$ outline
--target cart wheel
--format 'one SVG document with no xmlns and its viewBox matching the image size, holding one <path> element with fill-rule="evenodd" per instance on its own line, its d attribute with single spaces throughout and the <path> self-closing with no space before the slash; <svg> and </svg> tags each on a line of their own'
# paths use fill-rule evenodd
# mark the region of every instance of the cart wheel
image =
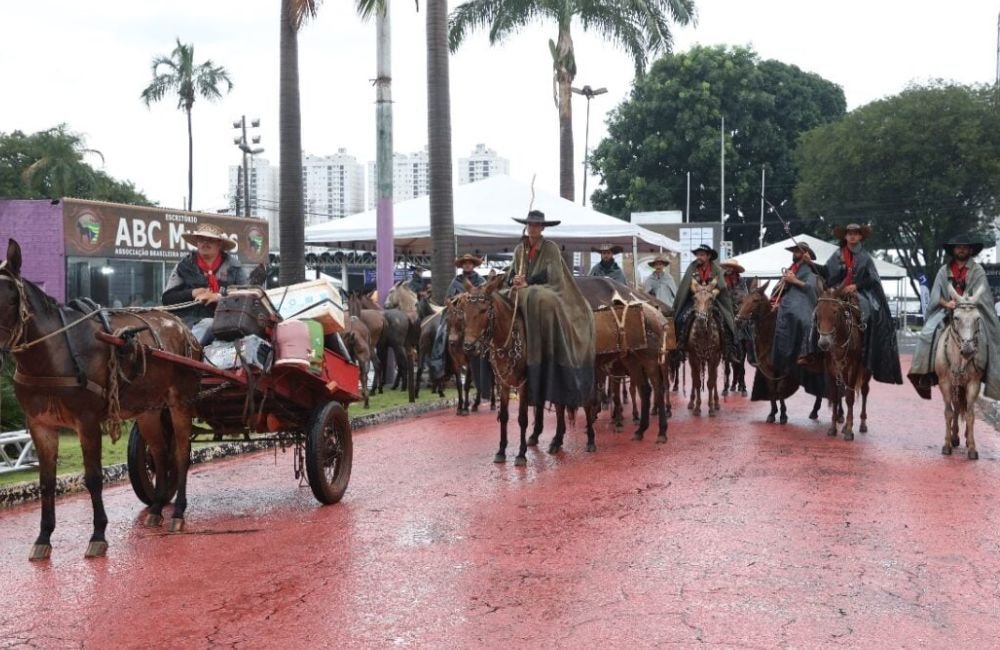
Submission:
<svg viewBox="0 0 1000 650">
<path fill-rule="evenodd" d="M 147 505 L 151 505 L 155 496 L 155 469 L 154 460 L 146 444 L 139 431 L 138 424 L 133 422 L 130 432 L 127 453 L 127 462 L 129 479 L 134 492 L 141 502 Z M 176 470 L 172 464 L 167 467 L 168 496 L 167 500 L 168 504 L 172 500 L 177 491 Z M 165 432 L 168 437 L 170 450 L 169 457 L 173 455 L 172 427 L 167 422 Z"/>
<path fill-rule="evenodd" d="M 342 497 L 349 483 L 352 464 L 352 441 L 349 418 L 345 409 L 337 402 L 331 402 L 315 410 L 306 432 L 306 448 L 305 452 L 306 468 L 309 484 L 316 499 L 324 504 L 337 503 Z"/>
</svg>

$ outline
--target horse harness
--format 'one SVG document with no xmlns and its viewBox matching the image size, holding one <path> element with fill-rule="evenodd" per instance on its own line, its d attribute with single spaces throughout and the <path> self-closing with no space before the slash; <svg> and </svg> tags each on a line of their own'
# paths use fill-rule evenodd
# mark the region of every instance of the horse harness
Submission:
<svg viewBox="0 0 1000 650">
<path fill-rule="evenodd" d="M 816 302 L 835 303 L 844 307 L 845 319 L 847 323 L 847 331 L 843 343 L 835 347 L 840 349 L 840 354 L 835 351 L 831 354 L 833 360 L 834 378 L 839 389 L 844 390 L 848 388 L 844 377 L 847 360 L 848 347 L 855 339 L 855 330 L 861 337 L 866 327 L 861 317 L 861 311 L 859 306 L 848 301 L 837 298 L 819 297 Z M 831 337 L 836 343 L 836 327 L 828 333 L 820 330 L 817 321 L 815 309 L 813 315 L 813 324 L 818 335 Z"/>
<path fill-rule="evenodd" d="M 494 328 L 496 317 L 495 301 L 488 295 L 464 293 L 455 299 L 472 303 L 483 303 L 487 305 L 486 326 L 480 335 L 470 344 L 462 345 L 467 351 L 481 356 L 485 347 L 489 352 L 489 360 L 496 376 L 503 384 L 509 387 L 520 387 L 525 381 L 515 381 L 513 377 L 514 370 L 519 362 L 525 357 L 525 344 L 522 331 L 516 327 L 517 321 L 516 311 L 512 314 L 511 329 L 503 346 L 498 346 L 493 342 Z"/>
<path fill-rule="evenodd" d="M 957 393 L 961 386 L 967 384 L 971 377 L 969 377 L 970 367 L 974 372 L 981 373 L 982 369 L 977 366 L 974 358 L 965 358 L 960 353 L 957 365 L 952 360 L 948 352 L 948 346 L 945 344 L 944 351 L 945 360 L 952 378 L 953 401 L 957 401 Z M 950 318 L 945 335 L 955 341 L 960 349 L 965 343 L 971 343 L 977 350 L 979 336 L 978 327 L 975 335 L 970 339 L 962 339 L 954 326 L 954 320 Z M 967 305 L 958 305 L 955 309 L 978 309 L 974 303 Z"/>
</svg>

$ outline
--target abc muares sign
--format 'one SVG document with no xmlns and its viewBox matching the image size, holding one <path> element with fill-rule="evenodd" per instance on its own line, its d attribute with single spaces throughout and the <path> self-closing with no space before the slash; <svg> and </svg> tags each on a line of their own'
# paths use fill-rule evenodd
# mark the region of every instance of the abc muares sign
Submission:
<svg viewBox="0 0 1000 650">
<path fill-rule="evenodd" d="M 199 223 L 211 223 L 222 229 L 237 245 L 233 252 L 237 254 L 242 264 L 267 263 L 269 246 L 268 223 L 264 220 L 218 216 L 201 213 L 67 199 L 64 202 L 64 227 L 66 255 L 71 256 L 122 258 L 151 261 L 162 260 L 177 260 L 193 249 L 181 238 L 184 233 L 196 230 Z"/>
</svg>

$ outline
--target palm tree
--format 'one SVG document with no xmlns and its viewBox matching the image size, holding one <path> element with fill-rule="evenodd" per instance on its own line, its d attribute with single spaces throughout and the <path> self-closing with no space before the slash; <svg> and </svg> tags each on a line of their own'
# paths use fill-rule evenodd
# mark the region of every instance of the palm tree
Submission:
<svg viewBox="0 0 1000 650">
<path fill-rule="evenodd" d="M 194 60 L 194 46 L 189 44 L 183 44 L 177 38 L 177 45 L 169 57 L 158 56 L 153 59 L 152 66 L 153 80 L 141 93 L 141 98 L 147 107 L 160 100 L 170 91 L 176 92 L 178 99 L 178 108 L 186 112 L 188 132 L 188 210 L 192 209 L 193 201 L 193 139 L 191 111 L 197 95 L 210 101 L 223 97 L 220 88 L 224 83 L 227 94 L 234 87 L 224 67 L 214 65 L 211 60 L 195 65 Z"/>
<path fill-rule="evenodd" d="M 609 41 L 627 51 L 634 61 L 637 76 L 644 73 L 648 55 L 670 52 L 672 46 L 671 21 L 683 26 L 695 20 L 695 0 L 471 0 L 456 7 L 450 18 L 449 44 L 453 52 L 461 45 L 467 34 L 477 28 L 488 28 L 490 45 L 495 45 L 528 24 L 545 19 L 552 19 L 558 26 L 557 41 L 548 40 L 553 68 L 553 97 L 558 110 L 560 129 L 560 196 L 573 201 L 574 187 L 571 86 L 577 72 L 571 30 L 574 17 L 581 22 L 584 30 L 595 30 Z"/>
<path fill-rule="evenodd" d="M 304 190 L 302 176 L 301 117 L 298 62 L 298 32 L 307 18 L 315 16 L 319 0 L 281 0 L 280 34 L 279 107 L 279 202 L 280 256 L 279 283 L 284 286 L 304 281 L 305 275 L 304 232 Z"/>
<path fill-rule="evenodd" d="M 432 260 L 432 295 L 437 304 L 444 304 L 445 296 L 453 275 L 453 260 L 457 256 L 454 228 L 451 138 L 449 61 L 447 0 L 427 0 L 426 28 L 428 108 L 429 197 L 431 237 L 435 253 Z"/>
<path fill-rule="evenodd" d="M 103 154 L 97 150 L 86 148 L 83 138 L 78 134 L 70 132 L 64 123 L 56 127 L 36 133 L 26 138 L 27 154 L 32 160 L 21 172 L 21 180 L 28 190 L 42 196 L 55 198 L 68 196 L 87 197 L 92 195 L 98 184 L 98 176 L 90 166 L 84 162 L 84 155 L 91 154 L 99 156 L 103 165 Z"/>
</svg>

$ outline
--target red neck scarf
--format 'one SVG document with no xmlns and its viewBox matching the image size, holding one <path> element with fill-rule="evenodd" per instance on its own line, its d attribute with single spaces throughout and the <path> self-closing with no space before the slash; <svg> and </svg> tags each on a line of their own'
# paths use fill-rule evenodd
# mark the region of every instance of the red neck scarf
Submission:
<svg viewBox="0 0 1000 650">
<path fill-rule="evenodd" d="M 724 276 L 726 283 L 727 288 L 732 289 L 736 287 L 739 281 L 739 276 L 733 272 L 729 274 L 725 274 Z"/>
<path fill-rule="evenodd" d="M 535 259 L 541 247 L 543 241 L 540 237 L 536 245 L 532 245 L 530 238 L 526 238 L 527 249 L 527 253 L 528 261 L 531 262 Z"/>
<path fill-rule="evenodd" d="M 214 293 L 219 293 L 220 289 L 220 285 L 216 273 L 221 266 L 223 261 L 223 257 L 220 253 L 211 265 L 203 259 L 200 254 L 195 253 L 195 261 L 198 267 L 207 278 L 208 288 Z"/>
<path fill-rule="evenodd" d="M 842 286 L 848 286 L 854 283 L 853 274 L 854 255 L 847 245 L 841 248 L 842 257 L 846 270 L 846 274 Z"/>
<path fill-rule="evenodd" d="M 965 263 L 954 259 L 949 266 L 952 284 L 956 292 L 960 295 L 964 295 L 966 287 L 968 268 Z"/>
<path fill-rule="evenodd" d="M 704 264 L 697 267 L 696 268 L 700 281 L 703 284 L 707 283 L 712 279 L 713 275 L 713 271 L 710 261 Z"/>
</svg>

